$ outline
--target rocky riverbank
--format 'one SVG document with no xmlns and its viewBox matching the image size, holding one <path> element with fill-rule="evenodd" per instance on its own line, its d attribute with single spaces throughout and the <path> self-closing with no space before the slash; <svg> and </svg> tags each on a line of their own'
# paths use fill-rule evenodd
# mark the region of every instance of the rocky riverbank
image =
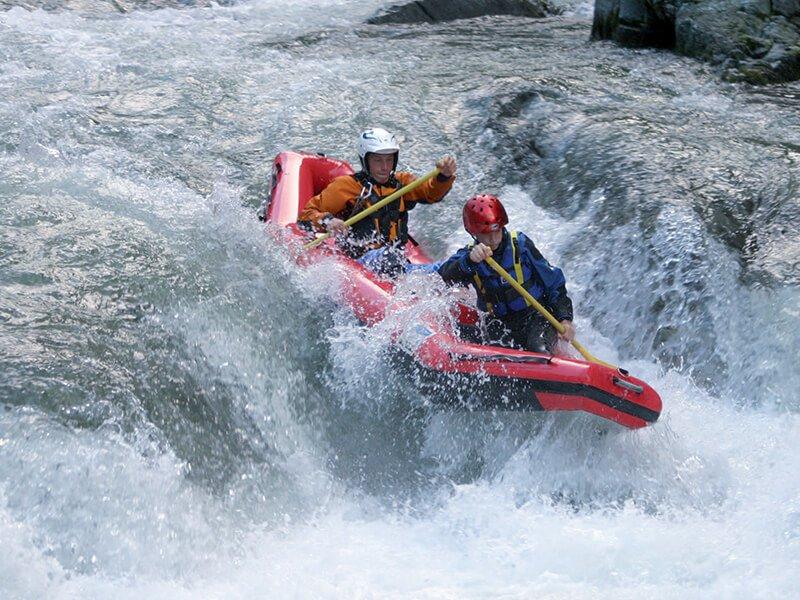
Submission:
<svg viewBox="0 0 800 600">
<path fill-rule="evenodd" d="M 727 80 L 761 84 L 786 82 L 800 79 L 800 0 L 596 0 L 591 38 L 598 40 L 612 40 L 624 46 L 663 48 L 719 66 L 722 77 Z M 435 23 L 486 16 L 503 15 L 539 18 L 560 13 L 560 7 L 546 0 L 420 0 L 385 8 L 367 21 L 372 24 L 403 23 Z"/>
<path fill-rule="evenodd" d="M 377 14 L 367 21 L 372 24 L 403 23 L 434 23 L 486 16 L 505 15 L 536 18 L 540 18 L 558 12 L 555 6 L 544 0 L 421 0 L 403 4 L 393 5 Z"/>
<path fill-rule="evenodd" d="M 800 80 L 800 0 L 596 0 L 592 35 L 594 39 L 609 39 L 626 46 L 670 48 L 680 54 L 700 59 L 719 66 L 725 79 L 760 84 Z"/>
</svg>

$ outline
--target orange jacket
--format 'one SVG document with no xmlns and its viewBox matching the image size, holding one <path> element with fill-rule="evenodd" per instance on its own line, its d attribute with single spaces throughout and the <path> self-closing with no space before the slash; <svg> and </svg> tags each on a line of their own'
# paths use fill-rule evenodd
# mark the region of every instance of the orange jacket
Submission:
<svg viewBox="0 0 800 600">
<path fill-rule="evenodd" d="M 299 221 L 309 221 L 320 231 L 326 230 L 320 221 L 331 216 L 345 220 L 357 212 L 366 208 L 416 179 L 413 174 L 406 172 L 399 172 L 395 175 L 397 186 L 373 184 L 372 195 L 359 200 L 365 186 L 353 175 L 337 177 L 319 194 L 309 200 L 299 217 Z M 373 236 L 371 247 L 378 247 L 387 243 L 398 241 L 402 244 L 407 241 L 407 223 L 408 213 L 418 202 L 433 203 L 440 201 L 451 189 L 456 176 L 444 180 L 439 176 L 431 179 L 353 226 L 353 234 L 360 230 L 362 238 L 367 231 Z M 352 210 L 359 201 L 358 211 Z"/>
</svg>

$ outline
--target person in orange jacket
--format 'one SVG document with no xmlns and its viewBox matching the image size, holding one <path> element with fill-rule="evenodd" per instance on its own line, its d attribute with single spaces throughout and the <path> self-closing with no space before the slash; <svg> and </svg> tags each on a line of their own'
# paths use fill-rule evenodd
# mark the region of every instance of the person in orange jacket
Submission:
<svg viewBox="0 0 800 600">
<path fill-rule="evenodd" d="M 362 169 L 357 174 L 335 178 L 320 194 L 311 198 L 301 213 L 298 221 L 309 225 L 319 231 L 327 231 L 337 236 L 343 249 L 352 257 L 374 271 L 391 275 L 415 269 L 405 259 L 403 248 L 408 241 L 408 212 L 421 202 L 431 204 L 442 200 L 452 187 L 456 171 L 456 160 L 448 155 L 437 162 L 440 174 L 348 228 L 344 221 L 416 179 L 412 173 L 397 170 L 399 146 L 394 135 L 381 128 L 371 128 L 359 135 L 358 151 Z"/>
</svg>

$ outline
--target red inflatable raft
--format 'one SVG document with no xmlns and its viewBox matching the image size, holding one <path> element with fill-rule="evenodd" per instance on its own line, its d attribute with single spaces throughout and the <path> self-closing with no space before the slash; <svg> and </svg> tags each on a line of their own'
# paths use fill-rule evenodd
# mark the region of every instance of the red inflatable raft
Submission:
<svg viewBox="0 0 800 600">
<path fill-rule="evenodd" d="M 473 410 L 564 411 L 584 411 L 615 422 L 629 428 L 641 428 L 656 421 L 663 406 L 655 389 L 625 371 L 568 357 L 553 356 L 495 346 L 477 344 L 462 340 L 445 319 L 422 319 L 413 325 L 417 342 L 413 350 L 403 350 L 413 354 L 412 368 L 421 388 L 428 393 L 432 402 Z M 271 194 L 263 209 L 265 220 L 287 227 L 288 241 L 296 237 L 297 248 L 312 235 L 298 228 L 295 222 L 305 203 L 337 176 L 353 174 L 353 170 L 347 163 L 322 156 L 283 151 L 274 160 Z M 336 261 L 342 275 L 338 298 L 347 303 L 359 320 L 368 325 L 380 322 L 388 312 L 397 308 L 393 295 L 394 283 L 378 276 L 337 250 L 334 240 L 328 239 L 317 247 L 299 254 L 298 263 L 307 265 L 323 258 Z M 469 327 L 477 324 L 478 314 L 473 308 L 459 304 L 455 317 L 460 326 Z M 414 244 L 408 244 L 405 252 L 412 263 L 425 263 L 431 260 Z"/>
</svg>

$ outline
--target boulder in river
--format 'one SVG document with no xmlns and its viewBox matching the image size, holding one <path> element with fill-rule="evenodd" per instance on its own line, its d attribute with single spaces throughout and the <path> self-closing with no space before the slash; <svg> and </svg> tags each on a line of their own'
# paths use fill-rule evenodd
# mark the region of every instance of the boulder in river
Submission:
<svg viewBox="0 0 800 600">
<path fill-rule="evenodd" d="M 558 11 L 545 0 L 417 0 L 409 3 L 394 5 L 370 18 L 367 22 L 371 24 L 390 24 L 435 23 L 494 15 L 505 15 L 540 18 Z"/>
<path fill-rule="evenodd" d="M 683 55 L 697 58 L 721 66 L 725 79 L 755 83 L 776 83 L 800 79 L 800 0 L 596 0 L 592 33 L 593 39 L 609 39 L 626 46 L 670 48 Z"/>
</svg>

